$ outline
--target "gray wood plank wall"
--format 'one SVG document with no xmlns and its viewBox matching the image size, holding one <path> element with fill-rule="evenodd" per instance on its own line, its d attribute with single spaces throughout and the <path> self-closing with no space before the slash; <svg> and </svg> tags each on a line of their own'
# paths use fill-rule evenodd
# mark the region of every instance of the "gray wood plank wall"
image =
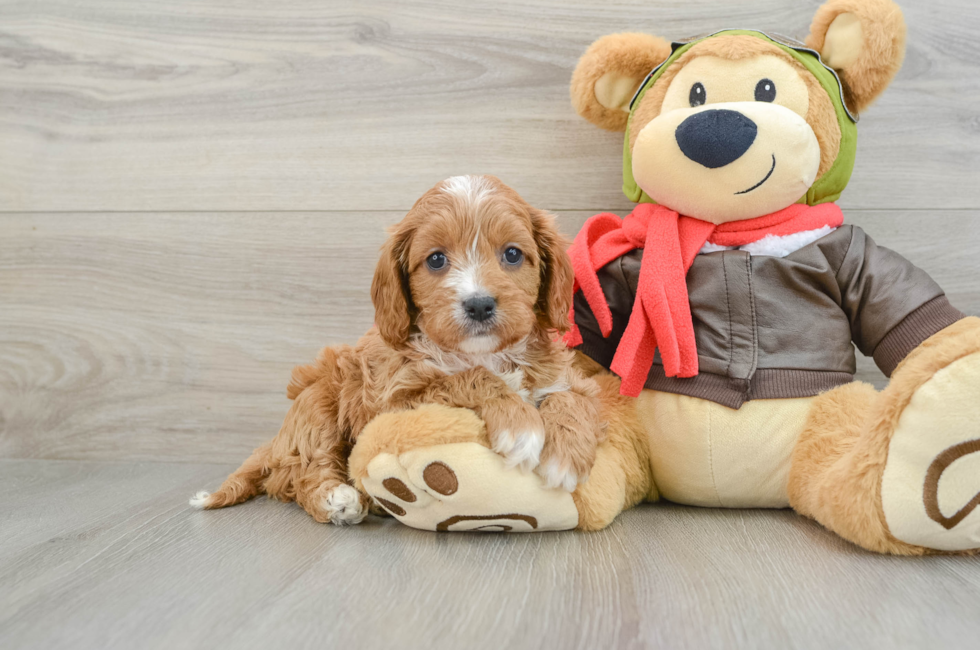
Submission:
<svg viewBox="0 0 980 650">
<path fill-rule="evenodd" d="M 584 0 L 318 2 L 290 0 L 275 3 L 123 0 L 77 3 L 64 0 L 4 1 L 0 6 L 5 64 L 0 70 L 4 117 L 0 129 L 0 209 L 26 211 L 404 210 L 437 179 L 460 173 L 494 173 L 522 188 L 528 201 L 552 209 L 603 209 L 628 207 L 620 192 L 619 136 L 598 131 L 574 115 L 568 100 L 567 82 L 578 56 L 598 35 L 633 29 L 676 39 L 717 27 L 749 26 L 803 37 L 819 1 L 781 0 L 598 3 Z M 975 208 L 970 192 L 979 162 L 977 119 L 980 4 L 967 0 L 904 2 L 910 30 L 907 60 L 899 80 L 862 122 L 858 171 L 843 204 L 850 208 Z"/>
<path fill-rule="evenodd" d="M 385 226 L 400 219 L 402 212 L 322 213 L 188 213 L 0 214 L 0 413 L 0 456 L 23 458 L 149 460 L 236 462 L 277 431 L 288 405 L 284 391 L 293 364 L 310 362 L 322 345 L 353 341 L 373 323 L 368 288 Z M 877 242 L 898 249 L 934 275 L 957 305 L 980 314 L 980 287 L 975 280 L 980 258 L 980 220 L 972 211 L 944 210 L 929 212 L 901 210 L 854 210 L 851 219 L 875 235 Z M 562 229 L 573 234 L 590 212 L 559 212 Z M 861 378 L 881 382 L 883 378 L 871 362 L 863 360 Z M 921 228 L 923 218 L 933 219 L 940 227 Z"/>
</svg>

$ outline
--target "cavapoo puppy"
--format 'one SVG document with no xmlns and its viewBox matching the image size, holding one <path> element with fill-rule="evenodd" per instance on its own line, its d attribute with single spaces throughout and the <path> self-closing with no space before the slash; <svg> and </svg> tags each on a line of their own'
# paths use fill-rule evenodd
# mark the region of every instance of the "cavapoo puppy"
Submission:
<svg viewBox="0 0 980 650">
<path fill-rule="evenodd" d="M 558 338 L 567 328 L 574 273 L 552 216 L 529 205 L 513 190 L 493 176 L 457 176 L 440 183 L 420 198 L 402 221 L 392 228 L 374 275 L 372 291 L 376 325 L 353 346 L 325 347 L 314 364 L 296 367 L 287 394 L 294 402 L 277 437 L 257 449 L 213 494 L 198 493 L 190 504 L 211 510 L 239 503 L 263 492 L 282 501 L 296 501 L 318 521 L 345 524 L 359 523 L 368 514 L 369 500 L 348 483 L 347 459 L 360 431 L 377 415 L 430 403 L 473 409 L 484 420 L 494 451 L 505 457 L 508 465 L 536 471 L 549 486 L 571 491 L 588 477 L 602 431 L 596 385 L 572 367 L 573 354 Z"/>
</svg>

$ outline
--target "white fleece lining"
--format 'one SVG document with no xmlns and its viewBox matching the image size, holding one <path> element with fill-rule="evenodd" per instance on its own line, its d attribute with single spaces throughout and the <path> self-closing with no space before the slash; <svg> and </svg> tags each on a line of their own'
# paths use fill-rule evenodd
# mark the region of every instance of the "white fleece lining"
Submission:
<svg viewBox="0 0 980 650">
<path fill-rule="evenodd" d="M 824 226 L 819 229 L 804 231 L 783 236 L 767 235 L 758 241 L 739 247 L 723 246 L 707 243 L 700 249 L 699 254 L 704 254 L 728 250 L 741 250 L 756 256 L 769 256 L 782 258 L 826 236 L 837 229 L 829 226 Z"/>
</svg>

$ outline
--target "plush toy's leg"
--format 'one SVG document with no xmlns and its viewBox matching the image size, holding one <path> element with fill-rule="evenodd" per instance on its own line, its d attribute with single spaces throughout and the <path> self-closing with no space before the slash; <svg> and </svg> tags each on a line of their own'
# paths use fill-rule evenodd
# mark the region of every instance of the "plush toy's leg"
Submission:
<svg viewBox="0 0 980 650">
<path fill-rule="evenodd" d="M 912 555 L 940 552 L 976 552 L 980 547 L 980 430 L 980 318 L 967 318 L 941 331 L 917 348 L 896 370 L 888 387 L 879 394 L 866 384 L 844 385 L 817 398 L 803 434 L 794 450 L 788 488 L 792 507 L 860 546 L 877 552 Z"/>
<path fill-rule="evenodd" d="M 646 434 L 637 416 L 635 399 L 619 395 L 619 379 L 609 374 L 598 374 L 593 377 L 599 385 L 603 420 L 607 423 L 606 439 L 598 448 L 596 461 L 591 472 L 589 481 L 580 485 L 573 494 L 579 513 L 579 530 L 598 530 L 608 525 L 621 512 L 644 500 L 657 501 L 658 493 L 653 481 Z"/>
<path fill-rule="evenodd" d="M 588 481 L 571 494 L 561 489 L 547 489 L 538 475 L 505 466 L 503 458 L 492 451 L 482 422 L 472 411 L 433 405 L 377 417 L 361 433 L 349 459 L 350 474 L 356 486 L 402 523 L 418 529 L 442 531 L 478 530 L 515 532 L 574 529 L 597 530 L 607 525 L 625 507 L 632 505 L 650 493 L 649 470 L 641 471 L 636 449 L 646 450 L 628 437 L 639 428 L 630 419 L 631 410 L 621 408 L 626 402 L 616 394 L 604 416 L 610 424 L 608 436 L 597 451 L 597 459 Z M 612 390 L 612 381 L 604 380 L 605 392 Z"/>
</svg>

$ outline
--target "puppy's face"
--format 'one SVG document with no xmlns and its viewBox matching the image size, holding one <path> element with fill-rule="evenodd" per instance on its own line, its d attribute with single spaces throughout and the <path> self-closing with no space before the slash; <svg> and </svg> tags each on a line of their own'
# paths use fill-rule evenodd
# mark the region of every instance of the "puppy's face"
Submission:
<svg viewBox="0 0 980 650">
<path fill-rule="evenodd" d="M 427 192 L 394 230 L 384 249 L 372 289 L 376 312 L 376 322 L 383 337 L 393 347 L 403 346 L 415 328 L 444 350 L 471 353 L 491 353 L 508 347 L 527 337 L 535 327 L 563 331 L 567 329 L 567 314 L 571 297 L 572 270 L 564 250 L 566 243 L 556 230 L 552 216 L 528 206 L 514 191 L 492 176 L 461 176 L 448 179 Z"/>
</svg>

